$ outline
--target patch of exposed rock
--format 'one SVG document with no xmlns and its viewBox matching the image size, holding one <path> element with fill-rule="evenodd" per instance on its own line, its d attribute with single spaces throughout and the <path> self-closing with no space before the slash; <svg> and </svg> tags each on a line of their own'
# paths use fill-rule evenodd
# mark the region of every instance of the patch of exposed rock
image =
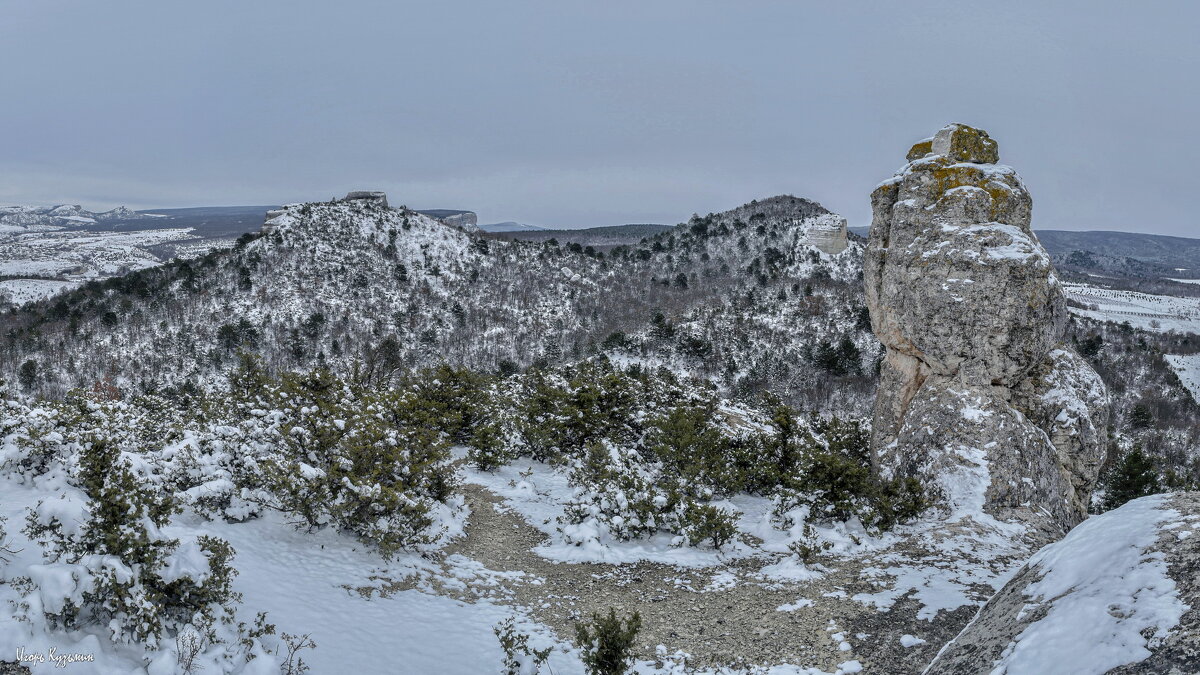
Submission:
<svg viewBox="0 0 1200 675">
<path fill-rule="evenodd" d="M 845 250 L 848 245 L 848 229 L 846 219 L 836 214 L 824 214 L 796 221 L 799 226 L 804 230 L 806 242 L 816 247 L 823 252 L 831 255 L 835 255 Z"/>
<path fill-rule="evenodd" d="M 980 452 L 990 475 L 983 508 L 996 517 L 1029 521 L 1053 538 L 1081 521 L 1103 457 L 1108 415 L 1106 390 L 1093 369 L 1061 343 L 1068 318 L 1064 296 L 1049 257 L 1030 228 L 1032 199 L 1014 169 L 998 164 L 998 144 L 981 130 L 953 123 L 908 151 L 909 164 L 872 192 L 873 220 L 864 265 L 866 294 L 874 331 L 887 349 L 874 414 L 872 446 L 878 466 L 886 474 L 917 475 L 931 482 L 949 466 L 975 463 Z"/>
<path fill-rule="evenodd" d="M 1184 675 L 1200 670 L 1200 492 L 1145 497 L 1085 522 L 1061 540 L 1041 550 L 997 593 L 955 640 L 945 647 L 926 671 L 927 675 L 1018 674 L 1040 672 Z"/>
<path fill-rule="evenodd" d="M 388 208 L 386 193 L 381 191 L 350 191 L 342 201 L 364 201 L 378 206 L 382 208 Z"/>
</svg>

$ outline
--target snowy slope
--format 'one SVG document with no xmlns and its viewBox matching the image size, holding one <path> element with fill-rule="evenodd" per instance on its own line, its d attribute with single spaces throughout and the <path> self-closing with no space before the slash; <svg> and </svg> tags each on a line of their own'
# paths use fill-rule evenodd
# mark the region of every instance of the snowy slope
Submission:
<svg viewBox="0 0 1200 675">
<path fill-rule="evenodd" d="M 995 596 L 961 635 L 944 649 L 927 672 L 934 675 L 980 670 L 998 675 L 1023 675 L 1029 673 L 1072 673 L 1098 675 L 1127 664 L 1142 664 L 1131 672 L 1190 672 L 1176 669 L 1189 660 L 1177 641 L 1187 642 L 1194 626 L 1179 626 L 1189 608 L 1183 594 L 1194 597 L 1191 574 L 1178 566 L 1194 560 L 1195 542 L 1200 515 L 1194 513 L 1195 493 L 1157 495 L 1136 499 L 1115 510 L 1088 519 L 1061 540 L 1040 550 L 1001 592 Z M 1175 509 L 1175 505 L 1184 504 L 1187 514 Z"/>
<path fill-rule="evenodd" d="M 1200 354 L 1193 354 L 1189 355 L 1165 355 L 1165 359 L 1174 370 L 1180 381 L 1196 401 L 1200 404 Z"/>
</svg>

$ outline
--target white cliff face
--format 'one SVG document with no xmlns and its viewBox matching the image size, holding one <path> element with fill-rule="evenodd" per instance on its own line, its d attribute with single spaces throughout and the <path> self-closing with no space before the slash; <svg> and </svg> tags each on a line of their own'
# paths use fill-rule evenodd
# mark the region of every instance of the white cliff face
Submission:
<svg viewBox="0 0 1200 675">
<path fill-rule="evenodd" d="M 847 223 L 846 219 L 836 214 L 829 213 L 810 217 L 797 222 L 798 226 L 802 228 L 805 233 L 806 242 L 816 247 L 823 252 L 831 255 L 835 255 L 845 250 L 848 245 Z"/>
<path fill-rule="evenodd" d="M 1067 320 L 1065 299 L 1047 253 L 1030 230 L 1032 199 L 1014 169 L 998 164 L 998 146 L 984 131 L 952 124 L 910 150 L 908 165 L 872 193 L 873 221 L 864 267 L 866 295 L 874 330 L 887 349 L 874 415 L 873 448 L 882 471 L 932 475 L 964 449 L 985 449 L 992 477 L 986 505 L 1003 517 L 1019 510 L 1049 513 L 1053 529 L 1068 529 L 1082 519 L 1103 453 L 1108 400 L 1102 383 L 1087 364 L 1060 345 Z"/>
</svg>

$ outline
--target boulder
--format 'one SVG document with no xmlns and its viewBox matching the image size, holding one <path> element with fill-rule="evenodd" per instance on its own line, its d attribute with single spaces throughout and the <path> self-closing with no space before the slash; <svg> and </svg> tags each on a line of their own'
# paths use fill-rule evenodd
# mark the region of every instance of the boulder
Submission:
<svg viewBox="0 0 1200 675">
<path fill-rule="evenodd" d="M 955 161 L 985 164 L 993 164 L 999 161 L 998 145 L 985 131 L 960 124 L 951 124 L 940 130 L 932 139 L 931 152 L 935 154 L 945 156 Z"/>
<path fill-rule="evenodd" d="M 1049 257 L 1031 229 L 1032 199 L 1014 169 L 997 163 L 999 146 L 984 131 L 953 123 L 908 151 L 909 163 L 872 193 L 873 218 L 864 265 L 864 283 L 873 329 L 886 349 L 874 414 L 872 444 L 878 468 L 886 474 L 930 475 L 942 461 L 928 453 L 947 453 L 946 462 L 960 449 L 984 450 L 994 480 L 987 507 L 999 513 L 1021 508 L 1049 517 L 1049 527 L 1064 531 L 1083 519 L 1106 443 L 1107 393 L 1089 365 L 1061 344 L 1068 317 L 1065 298 Z M 989 414 L 969 425 L 960 425 L 951 391 L 981 402 Z M 941 440 L 935 449 L 927 446 L 926 428 Z M 959 424 L 957 429 L 942 429 L 942 424 Z"/>
<path fill-rule="evenodd" d="M 1107 403 L 1107 392 L 1103 381 L 1082 357 L 1069 349 L 1055 348 L 1013 392 L 1012 405 L 1047 434 L 1070 481 L 1070 499 L 1076 512 L 1086 511 L 1089 496 L 1107 456 L 1107 432 L 1110 412 Z"/>
</svg>

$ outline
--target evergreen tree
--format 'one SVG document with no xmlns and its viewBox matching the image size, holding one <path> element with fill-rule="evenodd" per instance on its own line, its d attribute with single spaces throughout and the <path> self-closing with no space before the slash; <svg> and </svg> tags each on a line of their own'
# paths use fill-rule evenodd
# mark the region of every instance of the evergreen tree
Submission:
<svg viewBox="0 0 1200 675">
<path fill-rule="evenodd" d="M 1156 493 L 1160 490 L 1158 476 L 1153 462 L 1143 451 L 1140 444 L 1136 444 L 1121 460 L 1114 468 L 1107 483 L 1104 501 L 1104 510 L 1114 509 L 1133 499 Z"/>
<path fill-rule="evenodd" d="M 1148 407 L 1144 404 L 1139 403 L 1132 408 L 1129 420 L 1131 430 L 1140 430 L 1149 428 L 1153 425 L 1154 421 L 1153 417 Z"/>
<path fill-rule="evenodd" d="M 22 364 L 18 372 L 18 380 L 22 387 L 27 390 L 32 389 L 40 380 L 39 366 L 35 360 L 29 359 Z"/>
<path fill-rule="evenodd" d="M 632 651 L 637 634 L 641 627 L 641 619 L 637 611 L 625 620 L 617 617 L 614 609 L 610 608 L 608 615 L 593 613 L 589 623 L 576 623 L 576 637 L 582 652 L 581 657 L 589 675 L 624 675 L 631 664 L 633 659 Z"/>
</svg>

